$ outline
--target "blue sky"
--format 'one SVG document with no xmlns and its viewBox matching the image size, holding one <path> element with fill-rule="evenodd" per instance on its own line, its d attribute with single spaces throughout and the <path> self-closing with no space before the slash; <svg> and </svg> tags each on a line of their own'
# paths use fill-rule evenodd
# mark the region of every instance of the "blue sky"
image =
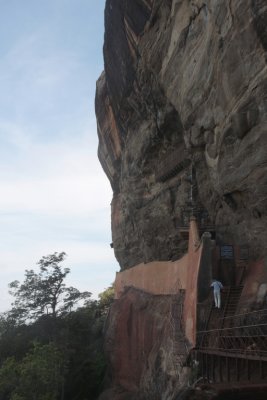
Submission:
<svg viewBox="0 0 267 400">
<path fill-rule="evenodd" d="M 67 282 L 81 290 L 93 291 L 94 297 L 114 280 L 115 271 L 120 269 L 109 246 L 111 241 L 110 224 L 110 204 L 112 195 L 109 183 L 97 159 L 97 135 L 94 108 L 95 83 L 103 68 L 102 52 L 104 28 L 104 0 L 0 0 L 0 162 L 0 284 L 1 296 L 0 311 L 7 309 L 11 300 L 7 292 L 7 284 L 15 279 L 22 280 L 25 269 L 34 268 L 36 263 L 42 256 L 58 251 L 64 251 L 69 255 L 64 265 L 72 268 Z"/>
</svg>

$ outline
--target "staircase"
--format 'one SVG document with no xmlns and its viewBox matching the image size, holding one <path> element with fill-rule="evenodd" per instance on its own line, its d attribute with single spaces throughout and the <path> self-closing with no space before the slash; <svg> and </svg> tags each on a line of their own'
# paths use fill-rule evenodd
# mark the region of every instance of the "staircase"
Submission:
<svg viewBox="0 0 267 400">
<path fill-rule="evenodd" d="M 221 328 L 225 327 L 229 327 L 231 324 L 232 316 L 234 316 L 239 302 L 243 287 L 244 286 L 238 285 L 240 286 L 233 286 L 225 287 L 223 291 L 221 292 L 221 296 L 222 308 L 218 309 L 214 307 L 213 292 L 210 296 L 209 301 L 209 306 L 206 313 L 205 321 L 203 325 L 202 330 L 209 330 Z"/>
<path fill-rule="evenodd" d="M 185 291 L 180 289 L 179 291 L 179 295 L 176 301 L 172 302 L 171 311 L 168 318 L 168 331 L 172 338 L 172 357 L 176 366 L 178 365 L 181 367 L 183 366 L 189 353 L 187 341 L 184 333 L 183 320 L 182 318 L 183 314 L 183 306 Z M 176 367 L 175 369 L 178 374 Z"/>
<path fill-rule="evenodd" d="M 240 285 L 238 286 L 231 286 L 227 288 L 227 291 L 223 297 L 224 297 L 223 302 L 223 313 L 221 323 L 221 328 L 228 327 L 231 325 L 231 319 L 230 317 L 234 316 L 238 305 L 243 288 L 244 287 Z"/>
</svg>

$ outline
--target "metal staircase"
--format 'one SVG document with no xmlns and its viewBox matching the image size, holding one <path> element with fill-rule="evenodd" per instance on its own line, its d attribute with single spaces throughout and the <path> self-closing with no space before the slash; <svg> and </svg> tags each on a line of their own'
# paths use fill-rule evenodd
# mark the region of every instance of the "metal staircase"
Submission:
<svg viewBox="0 0 267 400">
<path fill-rule="evenodd" d="M 240 285 L 238 286 L 232 286 L 228 287 L 226 292 L 225 293 L 223 301 L 223 314 L 221 318 L 221 328 L 228 327 L 231 325 L 231 318 L 234 314 L 235 316 L 236 311 L 240 298 L 243 288 L 244 287 Z"/>
</svg>

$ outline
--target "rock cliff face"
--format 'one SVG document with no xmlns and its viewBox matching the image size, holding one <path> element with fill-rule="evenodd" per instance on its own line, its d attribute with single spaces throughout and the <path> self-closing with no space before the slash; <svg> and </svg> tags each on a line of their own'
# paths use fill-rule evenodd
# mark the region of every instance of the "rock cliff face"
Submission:
<svg viewBox="0 0 267 400">
<path fill-rule="evenodd" d="M 112 231 L 115 254 L 123 270 L 141 262 L 174 259 L 184 252 L 185 244 L 179 233 L 179 226 L 183 225 L 183 214 L 190 196 L 190 177 L 192 164 L 195 171 L 200 204 L 208 211 L 211 223 L 215 224 L 222 241 L 249 245 L 255 257 L 266 255 L 267 137 L 267 71 L 266 62 L 267 40 L 267 9 L 265 0 L 163 0 L 107 0 L 105 12 L 105 37 L 104 50 L 105 70 L 97 84 L 96 105 L 99 139 L 99 158 L 112 186 L 114 193 L 112 204 Z"/>
<path fill-rule="evenodd" d="M 113 188 L 112 213 L 112 232 L 114 251 L 122 270 L 153 261 L 177 260 L 186 252 L 187 244 L 182 228 L 188 223 L 188 215 L 193 212 L 207 224 L 216 226 L 217 244 L 230 243 L 236 246 L 248 246 L 252 258 L 267 262 L 267 17 L 266 0 L 107 0 L 105 11 L 104 71 L 97 83 L 96 102 L 99 142 L 99 158 Z M 170 358 L 152 359 L 157 354 L 169 354 L 168 334 L 164 339 L 162 320 L 170 303 L 129 290 L 114 306 L 111 313 L 107 337 L 112 367 L 117 370 L 112 383 L 124 386 L 122 392 L 111 392 L 102 399 L 141 399 L 141 388 L 144 399 L 175 399 L 176 383 L 172 386 Z M 157 366 L 163 380 L 158 397 L 151 389 L 157 382 Z M 135 326 L 140 327 L 141 335 L 126 333 Z M 151 362 L 143 375 L 143 358 Z M 154 350 L 150 348 L 148 337 L 156 344 Z"/>
<path fill-rule="evenodd" d="M 176 336 L 179 326 L 179 318 L 181 314 L 182 296 L 153 296 L 130 287 L 118 301 L 113 304 L 109 318 L 109 328 L 106 339 L 106 351 L 110 354 L 111 376 L 114 388 L 103 394 L 101 400 L 119 399 L 123 400 L 168 399 L 180 391 L 182 384 L 187 382 L 188 369 L 180 370 L 177 366 L 185 351 L 183 343 L 176 343 Z"/>
</svg>

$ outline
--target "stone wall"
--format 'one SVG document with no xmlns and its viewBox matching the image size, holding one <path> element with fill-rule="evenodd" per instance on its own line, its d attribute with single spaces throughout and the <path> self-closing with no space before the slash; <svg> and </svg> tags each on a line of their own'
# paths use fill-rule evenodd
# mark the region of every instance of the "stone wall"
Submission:
<svg viewBox="0 0 267 400">
<path fill-rule="evenodd" d="M 115 281 L 115 298 L 118 299 L 123 295 L 125 290 L 129 288 L 134 288 L 145 292 L 152 295 L 176 295 L 181 290 L 185 291 L 185 295 L 182 314 L 184 331 L 186 337 L 191 346 L 194 347 L 196 340 L 197 314 L 197 306 L 199 299 L 199 287 L 204 285 L 206 290 L 202 291 L 202 296 L 205 291 L 207 297 L 211 280 L 211 264 L 210 237 L 204 236 L 204 243 L 199 237 L 196 219 L 191 219 L 190 224 L 188 246 L 188 251 L 186 255 L 180 259 L 174 262 L 153 262 L 146 264 L 141 264 L 121 272 L 117 273 Z M 199 276 L 201 276 L 204 282 L 199 282 Z"/>
</svg>

